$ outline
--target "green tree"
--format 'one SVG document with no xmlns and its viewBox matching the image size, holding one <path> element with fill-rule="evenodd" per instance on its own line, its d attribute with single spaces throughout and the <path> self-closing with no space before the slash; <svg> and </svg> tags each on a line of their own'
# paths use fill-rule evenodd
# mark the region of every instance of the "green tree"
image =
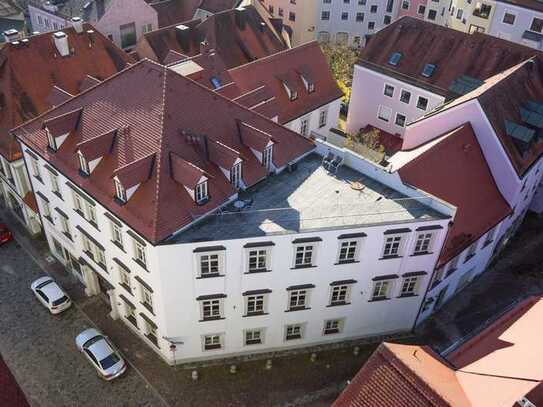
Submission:
<svg viewBox="0 0 543 407">
<path fill-rule="evenodd" d="M 359 57 L 359 53 L 357 49 L 352 48 L 345 45 L 335 44 L 322 44 L 321 46 L 330 66 L 333 76 L 338 82 L 343 83 L 346 87 L 350 89 L 352 85 L 354 66 Z"/>
</svg>

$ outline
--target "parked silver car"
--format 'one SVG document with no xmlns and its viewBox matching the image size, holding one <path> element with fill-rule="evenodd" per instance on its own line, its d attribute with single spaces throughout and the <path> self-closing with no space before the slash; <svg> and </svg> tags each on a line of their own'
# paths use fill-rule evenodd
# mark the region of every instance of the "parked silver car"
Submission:
<svg viewBox="0 0 543 407">
<path fill-rule="evenodd" d="M 108 381 L 117 378 L 125 372 L 127 366 L 125 361 L 106 336 L 94 328 L 90 328 L 80 333 L 76 338 L 76 346 L 87 358 L 96 369 L 101 377 Z"/>
<path fill-rule="evenodd" d="M 31 284 L 31 288 L 38 300 L 53 314 L 58 314 L 67 309 L 71 306 L 71 301 L 69 297 L 55 281 L 50 277 L 40 277 Z"/>
</svg>

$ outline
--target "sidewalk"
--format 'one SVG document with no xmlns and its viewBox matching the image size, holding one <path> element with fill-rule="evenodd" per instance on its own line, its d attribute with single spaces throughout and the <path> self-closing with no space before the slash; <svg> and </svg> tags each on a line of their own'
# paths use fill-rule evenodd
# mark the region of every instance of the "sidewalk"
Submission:
<svg viewBox="0 0 543 407">
<path fill-rule="evenodd" d="M 531 295 L 543 295 L 543 232 L 543 219 L 529 214 L 516 235 L 512 239 L 509 245 L 489 269 L 470 284 L 460 294 L 443 305 L 441 309 L 428 320 L 417 327 L 416 332 L 421 339 L 439 352 L 443 351 L 459 340 L 477 331 L 483 326 L 495 319 L 513 304 Z"/>
<path fill-rule="evenodd" d="M 90 297 L 85 296 L 81 284 L 65 270 L 63 266 L 53 259 L 44 240 L 30 238 L 22 226 L 12 219 L 6 217 L 0 210 L 0 217 L 12 231 L 18 243 L 38 264 L 40 268 L 50 274 L 59 281 L 87 317 L 109 336 L 151 386 L 172 406 L 289 406 L 300 405 L 325 406 L 338 395 L 347 381 L 352 378 L 375 349 L 377 344 L 361 346 L 359 356 L 353 356 L 352 348 L 340 349 L 319 352 L 317 361 L 311 363 L 309 354 L 292 355 L 273 359 L 273 366 L 271 370 L 265 370 L 265 360 L 252 361 L 239 364 L 237 374 L 231 374 L 228 366 L 216 366 L 197 369 L 200 379 L 193 383 L 191 376 L 192 370 L 169 366 L 123 323 L 112 319 L 108 315 L 108 309 L 103 299 L 98 296 Z"/>
<path fill-rule="evenodd" d="M 30 407 L 22 391 L 8 368 L 0 355 L 0 406 L 21 407 Z"/>
</svg>

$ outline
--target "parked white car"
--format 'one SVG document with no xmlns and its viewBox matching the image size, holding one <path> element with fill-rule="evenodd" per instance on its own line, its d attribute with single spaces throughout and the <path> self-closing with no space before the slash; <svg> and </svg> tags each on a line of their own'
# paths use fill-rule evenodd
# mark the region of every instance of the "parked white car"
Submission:
<svg viewBox="0 0 543 407">
<path fill-rule="evenodd" d="M 89 360 L 98 372 L 100 376 L 106 380 L 112 380 L 121 375 L 125 372 L 127 366 L 125 361 L 106 336 L 94 328 L 90 328 L 80 333 L 76 338 L 76 346 Z"/>
<path fill-rule="evenodd" d="M 72 304 L 70 298 L 54 280 L 50 277 L 42 277 L 31 283 L 31 288 L 38 300 L 53 314 L 58 314 L 69 308 Z"/>
</svg>

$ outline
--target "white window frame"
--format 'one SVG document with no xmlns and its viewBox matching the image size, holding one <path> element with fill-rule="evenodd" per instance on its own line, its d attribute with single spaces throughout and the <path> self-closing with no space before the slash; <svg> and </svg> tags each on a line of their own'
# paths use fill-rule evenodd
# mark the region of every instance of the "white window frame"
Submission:
<svg viewBox="0 0 543 407">
<path fill-rule="evenodd" d="M 247 273 L 251 273 L 267 271 L 271 270 L 271 247 L 254 247 L 246 249 L 247 261 L 246 267 Z M 256 267 L 251 268 L 251 263 L 254 258 Z M 264 263 L 264 267 L 259 267 L 263 258 Z"/>
<path fill-rule="evenodd" d="M 346 305 L 350 304 L 352 287 L 351 284 L 343 284 L 339 285 L 335 285 L 330 287 L 329 306 Z"/>
<path fill-rule="evenodd" d="M 305 116 L 301 118 L 300 119 L 300 134 L 305 137 L 308 135 L 309 128 L 310 118 L 309 116 Z"/>
<path fill-rule="evenodd" d="M 120 246 L 123 247 L 123 243 L 122 228 L 115 223 L 111 221 L 110 222 L 110 227 L 111 231 L 112 241 L 116 243 Z"/>
<path fill-rule="evenodd" d="M 432 252 L 433 245 L 435 238 L 435 233 L 430 231 L 421 231 L 416 234 L 413 251 L 413 255 L 428 254 Z M 424 251 L 423 248 L 427 248 Z"/>
<path fill-rule="evenodd" d="M 224 298 L 215 298 L 213 299 L 200 300 L 200 306 L 201 320 L 203 321 L 219 319 L 224 319 Z M 209 309 L 209 315 L 206 316 L 206 308 Z"/>
<path fill-rule="evenodd" d="M 209 352 L 221 350 L 224 348 L 224 334 L 220 333 L 216 333 L 212 334 L 208 334 L 202 335 L 202 348 L 203 352 Z M 213 346 L 213 348 L 207 348 L 207 346 Z M 210 345 L 207 344 L 208 340 L 208 338 L 210 339 L 209 344 Z"/>
<path fill-rule="evenodd" d="M 326 126 L 327 125 L 328 115 L 328 107 L 324 108 L 319 111 L 319 128 L 322 128 Z"/>
<path fill-rule="evenodd" d="M 413 296 L 418 295 L 419 285 L 420 287 L 421 276 L 407 276 L 409 277 L 404 277 L 400 289 L 400 297 Z"/>
<path fill-rule="evenodd" d="M 90 175 L 90 168 L 88 162 L 84 156 L 81 151 L 78 151 L 78 154 L 80 169 L 84 174 L 89 175 Z"/>
<path fill-rule="evenodd" d="M 505 25 L 507 26 L 514 27 L 517 21 L 518 14 L 515 12 L 511 10 L 506 9 L 503 13 L 502 18 L 500 22 Z M 514 16 L 514 22 L 511 24 L 504 22 L 505 16 L 507 14 L 509 14 Z"/>
<path fill-rule="evenodd" d="M 116 198 L 120 200 L 120 201 L 124 203 L 127 202 L 127 196 L 126 191 L 124 187 L 120 181 L 116 178 L 114 178 L 114 182 L 116 194 Z"/>
<path fill-rule="evenodd" d="M 398 112 L 397 112 L 395 116 L 395 118 L 394 122 L 395 126 L 397 126 L 401 128 L 405 128 L 407 125 L 407 120 L 408 120 L 406 115 L 402 113 Z M 404 118 L 403 125 L 402 124 L 398 124 L 398 117 L 401 116 Z"/>
<path fill-rule="evenodd" d="M 306 288 L 304 289 L 296 289 L 288 291 L 288 298 L 287 311 L 294 311 L 301 310 L 309 308 L 311 288 Z M 293 305 L 293 301 L 296 303 Z"/>
<path fill-rule="evenodd" d="M 272 170 L 271 169 L 272 162 L 273 156 L 273 145 L 269 145 L 271 146 L 268 146 L 264 149 L 262 159 L 262 163 L 264 167 L 268 171 Z"/>
<path fill-rule="evenodd" d="M 119 283 L 124 285 L 130 289 L 130 292 L 132 289 L 132 284 L 130 274 L 125 268 L 120 265 L 117 265 L 118 272 L 119 276 Z"/>
<path fill-rule="evenodd" d="M 314 267 L 316 263 L 317 246 L 315 242 L 311 242 L 307 243 L 300 243 L 294 245 L 294 251 L 293 268 L 305 268 Z M 301 260 L 302 258 L 302 262 L 298 263 L 298 255 L 297 257 L 298 252 L 302 253 Z M 307 258 L 308 257 L 310 258 L 310 263 L 306 262 Z M 308 251 L 312 253 L 309 257 L 308 255 Z M 297 250 L 300 248 L 302 251 Z M 311 249 L 308 248 L 311 247 Z"/>
<path fill-rule="evenodd" d="M 142 243 L 133 238 L 133 246 L 134 258 L 144 265 L 146 267 L 147 267 L 147 263 L 145 247 Z"/>
<path fill-rule="evenodd" d="M 338 242 L 337 264 L 343 264 L 357 262 L 359 259 L 359 255 L 361 247 L 361 239 L 340 239 Z M 345 248 L 345 257 L 343 254 Z M 354 246 L 354 253 L 353 250 L 353 244 Z M 344 248 L 343 246 L 348 245 Z"/>
<path fill-rule="evenodd" d="M 51 211 L 49 202 L 48 202 L 42 198 L 41 200 L 42 204 L 43 216 L 52 220 Z"/>
<path fill-rule="evenodd" d="M 198 183 L 195 188 L 195 202 L 199 204 L 204 202 L 208 200 L 208 184 L 206 179 L 205 181 Z"/>
<path fill-rule="evenodd" d="M 260 315 L 267 314 L 268 294 L 266 293 L 259 294 L 245 295 L 245 315 L 247 316 Z M 251 306 L 254 310 L 249 310 Z"/>
<path fill-rule="evenodd" d="M 422 96 L 419 95 L 417 98 L 417 103 L 416 105 L 417 109 L 424 111 L 426 111 L 428 108 L 429 102 L 429 98 Z M 423 109 L 420 107 L 419 106 L 420 99 L 422 99 L 426 100 L 426 107 L 427 108 Z"/>
<path fill-rule="evenodd" d="M 265 328 L 253 328 L 249 329 L 245 329 L 243 337 L 244 342 L 244 346 L 249 346 L 262 345 L 266 342 L 264 342 L 265 334 Z M 259 339 L 255 339 L 255 333 L 257 338 Z M 249 343 L 247 342 L 251 341 L 254 343 Z M 248 338 L 251 337 L 250 339 Z"/>
<path fill-rule="evenodd" d="M 344 318 L 335 318 L 337 319 L 333 319 L 325 320 L 323 326 L 323 336 L 334 335 L 335 335 L 343 333 L 344 325 Z"/>
<path fill-rule="evenodd" d="M 32 175 L 37 178 L 40 179 L 41 179 L 41 172 L 39 164 L 37 159 L 33 158 L 30 158 L 32 171 Z M 0 165 L 1 167 L 1 163 Z"/>
<path fill-rule="evenodd" d="M 72 191 L 72 196 L 75 210 L 83 214 L 84 214 L 83 198 L 75 191 Z"/>
<path fill-rule="evenodd" d="M 392 288 L 394 281 L 391 279 L 387 280 L 382 280 L 374 281 L 373 284 L 371 294 L 371 301 L 376 301 L 390 299 L 391 297 Z M 379 293 L 381 295 L 375 295 Z M 385 288 L 383 291 L 383 286 Z"/>
<path fill-rule="evenodd" d="M 69 219 L 62 215 L 61 214 L 60 219 L 61 229 L 63 233 L 64 233 L 71 236 L 70 228 L 70 224 Z"/>
<path fill-rule="evenodd" d="M 467 249 L 464 261 L 464 263 L 468 261 L 473 257 L 475 257 L 478 247 L 479 240 L 478 242 L 478 240 L 474 242 L 467 248 Z"/>
<path fill-rule="evenodd" d="M 208 252 L 197 253 L 197 273 L 198 277 L 202 278 L 219 276 L 224 275 L 223 269 L 224 265 L 223 254 L 221 251 L 212 251 Z M 212 273 L 211 268 L 212 270 L 211 264 L 217 262 L 217 271 Z M 205 262 L 208 267 L 209 271 L 205 272 L 203 266 Z"/>
<path fill-rule="evenodd" d="M 243 163 L 239 162 L 232 167 L 230 173 L 230 181 L 234 188 L 238 189 L 241 187 L 242 169 L 242 164 Z"/>
<path fill-rule="evenodd" d="M 392 98 L 394 97 L 395 90 L 395 86 L 387 83 L 385 83 L 383 89 L 383 95 L 387 97 Z M 392 92 L 389 96 L 387 93 L 387 88 L 391 88 L 392 90 Z"/>
<path fill-rule="evenodd" d="M 293 341 L 300 340 L 304 339 L 305 329 L 305 324 L 303 323 L 292 323 L 294 324 L 289 324 L 285 325 L 284 341 L 288 342 Z M 295 336 L 300 336 L 296 338 L 289 338 L 289 335 L 292 336 L 297 335 Z M 290 330 L 290 335 L 289 333 Z"/>
<path fill-rule="evenodd" d="M 379 105 L 378 107 L 377 114 L 377 118 L 387 123 L 389 123 L 392 117 L 392 109 L 388 107 L 383 105 Z M 388 116 L 388 118 L 387 118 L 381 114 L 384 112 L 386 112 Z"/>
<path fill-rule="evenodd" d="M 153 293 L 142 284 L 140 282 L 140 297 L 142 304 L 144 304 L 148 306 L 151 310 L 152 313 L 154 308 L 153 305 Z"/>
<path fill-rule="evenodd" d="M 60 187 L 58 181 L 58 176 L 50 172 L 50 176 L 51 188 L 52 192 L 55 193 L 60 194 Z"/>
<path fill-rule="evenodd" d="M 384 236 L 384 241 L 382 253 L 382 258 L 397 257 L 401 257 L 403 254 L 403 249 L 405 238 L 404 234 L 393 234 Z M 396 243 L 396 239 L 400 239 L 397 242 L 397 247 L 394 249 Z M 393 240 L 389 243 L 388 239 L 392 239 Z M 388 244 L 392 246 L 387 249 Z"/>
</svg>

